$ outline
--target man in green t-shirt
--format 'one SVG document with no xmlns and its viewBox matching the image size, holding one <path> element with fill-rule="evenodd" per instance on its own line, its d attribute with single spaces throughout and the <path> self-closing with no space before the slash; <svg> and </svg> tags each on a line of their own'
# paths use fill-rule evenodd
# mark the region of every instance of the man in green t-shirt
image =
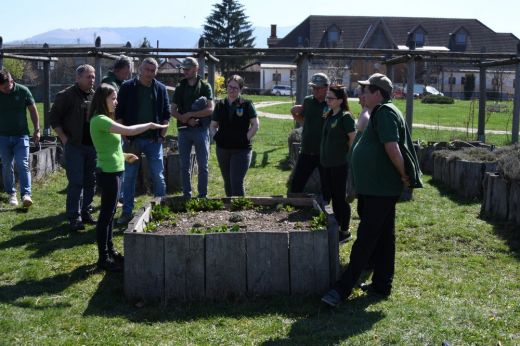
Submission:
<svg viewBox="0 0 520 346">
<path fill-rule="evenodd" d="M 203 198 L 207 196 L 208 182 L 208 165 L 210 138 L 209 137 L 209 127 L 214 107 L 211 86 L 202 77 L 197 74 L 199 66 L 197 60 L 192 57 L 186 57 L 182 64 L 184 77 L 177 86 L 173 97 L 172 108 L 172 115 L 177 119 L 179 155 L 184 197 L 188 198 L 192 197 L 190 166 L 190 160 L 192 147 L 195 147 L 195 151 L 198 168 L 198 197 Z M 200 97 L 205 97 L 207 102 L 202 109 L 194 109 L 194 103 L 198 100 L 204 100 Z"/>
<path fill-rule="evenodd" d="M 28 88 L 14 82 L 10 74 L 5 68 L 0 71 L 0 156 L 2 163 L 2 174 L 5 193 L 9 194 L 9 204 L 13 206 L 18 206 L 18 200 L 16 194 L 16 188 L 13 167 L 14 160 L 20 179 L 20 192 L 22 203 L 25 208 L 31 206 L 33 202 L 31 198 L 31 176 L 29 166 L 29 132 L 26 114 L 26 109 L 30 110 L 29 111 L 34 130 L 33 137 L 34 143 L 38 144 L 40 138 L 39 117 L 35 104 L 34 98 Z"/>
<path fill-rule="evenodd" d="M 329 78 L 324 73 L 316 73 L 311 78 L 309 85 L 312 90 L 312 95 L 305 97 L 302 105 L 296 105 L 291 108 L 291 112 L 295 121 L 303 125 L 301 144 L 301 151 L 298 157 L 289 189 L 289 192 L 296 193 L 302 193 L 309 178 L 316 168 L 319 169 L 322 198 L 326 205 L 330 200 L 330 193 L 327 189 L 327 185 L 324 181 L 323 167 L 320 163 L 320 146 L 324 119 L 323 114 L 327 106 L 325 98 L 330 82 Z"/>
<path fill-rule="evenodd" d="M 404 152 L 411 138 L 401 113 L 389 100 L 394 86 L 387 76 L 375 73 L 368 80 L 357 82 L 363 86 L 366 105 L 371 115 L 367 126 L 358 142 L 354 145 L 351 158 L 351 163 L 358 200 L 361 205 L 360 221 L 347 268 L 333 288 L 322 297 L 322 301 L 331 306 L 336 306 L 351 293 L 362 272 L 370 261 L 373 266 L 372 284 L 362 284 L 362 290 L 381 297 L 388 297 L 391 292 L 394 273 L 395 251 L 395 207 L 404 186 L 410 186 L 413 173 L 405 170 Z"/>
</svg>

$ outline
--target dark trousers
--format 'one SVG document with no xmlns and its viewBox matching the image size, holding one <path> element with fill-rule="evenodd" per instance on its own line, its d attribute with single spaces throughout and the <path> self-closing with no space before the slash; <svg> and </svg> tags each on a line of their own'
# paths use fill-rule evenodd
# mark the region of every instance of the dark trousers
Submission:
<svg viewBox="0 0 520 346">
<path fill-rule="evenodd" d="M 114 248 L 112 239 L 113 235 L 113 222 L 118 200 L 122 172 L 108 173 L 97 171 L 97 181 L 101 194 L 101 207 L 98 220 L 96 227 L 98 251 L 99 253 L 99 261 L 104 261 L 108 259 L 109 252 L 113 252 Z"/>
<path fill-rule="evenodd" d="M 248 148 L 246 149 L 229 149 L 221 148 L 217 146 L 216 150 L 216 154 L 219 165 L 224 182 L 225 192 L 227 197 L 236 196 L 245 196 L 244 185 L 244 180 L 250 164 L 252 155 L 252 150 Z"/>
<path fill-rule="evenodd" d="M 373 271 L 372 282 L 374 286 L 378 291 L 389 294 L 391 290 L 394 273 L 395 255 L 395 207 L 399 197 L 397 196 L 370 196 L 358 194 L 358 200 L 361 200 L 361 207 L 360 222 L 357 233 L 357 237 L 353 245 L 348 266 L 344 273 L 334 287 L 343 297 L 349 296 L 354 286 L 357 282 L 363 270 L 366 268 L 369 261 L 373 261 Z"/>
<path fill-rule="evenodd" d="M 80 214 L 84 214 L 90 211 L 95 191 L 96 152 L 93 146 L 81 145 L 74 145 L 67 143 L 65 147 L 64 159 L 65 158 L 66 173 L 68 181 L 67 191 L 66 210 L 67 218 L 71 221 L 80 220 Z"/>
<path fill-rule="evenodd" d="M 297 161 L 290 187 L 289 192 L 295 193 L 299 193 L 303 192 L 305 186 L 309 178 L 312 174 L 316 168 L 318 168 L 320 177 L 321 191 L 323 199 L 328 202 L 331 198 L 330 192 L 327 188 L 327 184 L 325 184 L 324 179 L 323 168 L 320 163 L 320 155 L 312 155 L 300 153 Z"/>
<path fill-rule="evenodd" d="M 348 170 L 347 164 L 334 167 L 323 167 L 324 182 L 330 192 L 332 201 L 332 207 L 336 220 L 337 221 L 341 231 L 345 232 L 349 231 L 349 227 L 351 215 L 351 207 L 346 201 L 346 189 Z"/>
</svg>

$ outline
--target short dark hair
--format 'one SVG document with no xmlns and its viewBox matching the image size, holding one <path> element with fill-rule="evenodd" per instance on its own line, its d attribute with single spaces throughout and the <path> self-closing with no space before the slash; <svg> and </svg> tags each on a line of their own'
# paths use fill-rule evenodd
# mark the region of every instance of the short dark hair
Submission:
<svg viewBox="0 0 520 346">
<path fill-rule="evenodd" d="M 388 92 L 374 85 L 369 85 L 367 86 L 369 90 L 372 94 L 379 90 L 381 94 L 381 95 L 385 100 L 390 99 L 390 96 Z"/>
<path fill-rule="evenodd" d="M 102 114 L 111 117 L 111 115 L 108 109 L 106 101 L 107 97 L 116 92 L 115 88 L 109 84 L 103 83 L 99 85 L 94 94 L 90 105 L 89 114 L 89 119 L 96 115 Z"/>
<path fill-rule="evenodd" d="M 120 55 L 114 62 L 113 69 L 116 70 L 122 69 L 127 67 L 131 67 L 132 66 L 132 62 L 129 57 L 124 55 Z"/>
<path fill-rule="evenodd" d="M 238 83 L 240 89 L 242 89 L 244 85 L 244 79 L 240 76 L 235 74 L 228 78 L 227 83 L 228 84 L 232 81 L 234 81 Z"/>
<path fill-rule="evenodd" d="M 0 71 L 0 84 L 4 84 L 10 81 L 11 77 L 11 75 L 7 69 L 3 68 Z"/>
</svg>

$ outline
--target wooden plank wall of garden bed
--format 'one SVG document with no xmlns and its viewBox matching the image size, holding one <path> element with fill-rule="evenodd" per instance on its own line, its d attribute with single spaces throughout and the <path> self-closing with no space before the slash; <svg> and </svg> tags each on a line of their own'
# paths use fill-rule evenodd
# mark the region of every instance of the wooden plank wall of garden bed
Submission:
<svg viewBox="0 0 520 346">
<path fill-rule="evenodd" d="M 129 225 L 124 237 L 125 259 L 125 293 L 128 299 L 137 300 L 169 302 L 176 300 L 224 299 L 233 297 L 286 294 L 320 294 L 327 290 L 331 282 L 335 281 L 339 268 L 339 257 L 337 237 L 337 225 L 326 231 L 302 232 L 258 232 L 210 234 L 158 235 L 142 231 L 150 218 L 151 205 L 141 209 Z M 287 203 L 288 199 L 279 197 L 253 198 L 255 205 L 265 205 Z M 291 198 L 289 204 L 296 206 L 312 206 L 312 200 L 308 198 Z"/>
</svg>

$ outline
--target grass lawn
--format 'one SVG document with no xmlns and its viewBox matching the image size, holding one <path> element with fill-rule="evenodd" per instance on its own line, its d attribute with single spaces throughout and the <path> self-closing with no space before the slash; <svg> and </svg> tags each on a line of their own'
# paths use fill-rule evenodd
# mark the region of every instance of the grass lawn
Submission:
<svg viewBox="0 0 520 346">
<path fill-rule="evenodd" d="M 451 105 L 429 104 L 423 104 L 418 100 L 414 100 L 414 113 L 413 122 L 416 123 L 438 126 L 464 127 L 477 128 L 478 124 L 478 101 L 473 101 L 455 100 L 455 103 Z M 486 121 L 486 129 L 495 130 L 511 131 L 512 114 L 513 102 L 503 102 L 509 106 L 510 111 L 507 113 L 488 113 L 488 117 Z M 292 103 L 276 105 L 261 108 L 261 110 L 268 113 L 283 114 L 290 114 L 290 110 Z M 360 111 L 360 107 L 357 101 L 350 100 L 349 105 L 354 115 L 358 115 Z M 394 102 L 405 115 L 406 105 L 406 100 L 394 100 Z M 488 101 L 488 105 L 493 103 Z"/>
<path fill-rule="evenodd" d="M 396 228 L 397 240 L 396 272 L 393 293 L 389 300 L 379 301 L 355 291 L 353 297 L 333 311 L 321 305 L 318 296 L 261 298 L 244 301 L 182 304 L 166 307 L 148 306 L 137 308 L 124 300 L 122 275 L 97 272 L 94 265 L 97 256 L 94 227 L 72 234 L 67 231 L 64 214 L 66 178 L 62 170 L 33 187 L 35 204 L 28 213 L 8 208 L 6 194 L 0 194 L 0 345 L 91 344 L 251 345 L 313 345 L 332 344 L 355 345 L 440 345 L 444 339 L 454 345 L 478 344 L 483 345 L 520 345 L 520 246 L 518 232 L 478 219 L 480 203 L 460 200 L 432 184 L 430 177 L 425 177 L 425 188 L 414 192 L 414 202 L 399 203 Z M 289 173 L 286 162 L 287 150 L 286 139 L 293 122 L 262 118 L 260 131 L 254 143 L 254 161 L 246 179 L 246 191 L 252 195 L 276 195 L 286 193 L 285 183 Z M 212 147 L 210 166 L 210 196 L 222 196 L 223 186 Z M 351 243 L 341 249 L 342 259 L 346 264 L 351 247 Z M 115 235 L 116 246 L 122 250 L 122 233 L 119 229 Z M 355 229 L 359 220 L 354 212 L 352 225 Z M 148 196 L 139 196 L 137 205 L 144 203 Z"/>
</svg>

